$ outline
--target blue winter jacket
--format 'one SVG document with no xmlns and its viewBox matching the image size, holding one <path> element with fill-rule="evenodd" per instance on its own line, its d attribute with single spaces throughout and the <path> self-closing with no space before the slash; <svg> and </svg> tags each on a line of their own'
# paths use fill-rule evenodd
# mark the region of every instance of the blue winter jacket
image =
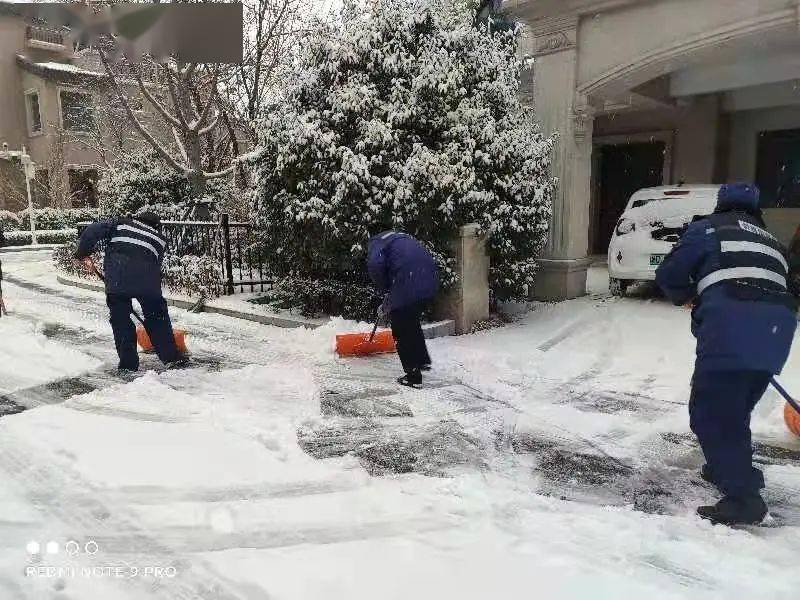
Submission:
<svg viewBox="0 0 800 600">
<path fill-rule="evenodd" d="M 135 219 L 116 219 L 93 223 L 85 229 L 79 241 L 76 257 L 80 259 L 92 255 L 98 243 L 105 242 L 105 256 L 103 269 L 106 282 L 106 293 L 111 294 L 120 294 L 134 297 L 147 296 L 161 296 L 161 266 L 166 248 L 166 240 L 156 229 Z"/>
<path fill-rule="evenodd" d="M 692 333 L 697 338 L 696 370 L 720 371 L 733 370 L 756 370 L 779 374 L 788 358 L 797 324 L 796 314 L 789 307 L 779 304 L 755 300 L 743 300 L 732 297 L 723 285 L 714 285 L 704 291 L 692 311 Z M 709 219 L 701 219 L 691 224 L 686 232 L 656 272 L 656 283 L 676 305 L 683 305 L 697 297 L 697 281 L 720 268 L 720 247 Z"/>
<path fill-rule="evenodd" d="M 368 247 L 368 269 L 370 277 L 380 293 L 388 294 L 386 310 L 396 310 L 418 302 L 430 300 L 436 295 L 439 285 L 438 268 L 431 254 L 419 241 L 407 234 L 389 231 L 380 234 L 370 239 Z"/>
</svg>

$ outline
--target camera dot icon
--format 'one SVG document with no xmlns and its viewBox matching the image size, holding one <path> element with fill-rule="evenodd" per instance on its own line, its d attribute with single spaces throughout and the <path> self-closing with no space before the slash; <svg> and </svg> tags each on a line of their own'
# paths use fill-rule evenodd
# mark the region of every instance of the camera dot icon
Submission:
<svg viewBox="0 0 800 600">
<path fill-rule="evenodd" d="M 86 543 L 84 549 L 87 555 L 95 555 L 100 550 L 98 545 L 95 541 L 91 540 Z"/>
<path fill-rule="evenodd" d="M 68 555 L 73 556 L 77 555 L 80 551 L 80 545 L 75 540 L 69 540 L 65 545 L 65 550 Z"/>
<path fill-rule="evenodd" d="M 41 551 L 41 547 L 38 541 L 30 541 L 26 546 L 27 552 L 32 555 L 39 555 Z"/>
</svg>

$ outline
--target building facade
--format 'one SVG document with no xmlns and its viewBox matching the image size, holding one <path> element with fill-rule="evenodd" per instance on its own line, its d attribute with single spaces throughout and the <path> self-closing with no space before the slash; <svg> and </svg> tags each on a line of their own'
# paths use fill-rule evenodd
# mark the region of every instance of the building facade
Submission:
<svg viewBox="0 0 800 600">
<path fill-rule="evenodd" d="M 635 189 L 664 184 L 754 181 L 761 185 L 767 223 L 786 242 L 800 224 L 800 0 L 506 0 L 504 7 L 529 27 L 524 46 L 536 72 L 525 95 L 533 100 L 544 133 L 560 135 L 552 166 L 560 184 L 555 198 L 552 234 L 537 286 L 536 296 L 546 299 L 572 298 L 584 294 L 589 256 L 605 253 L 614 227 L 630 195 Z"/>
<path fill-rule="evenodd" d="M 100 172 L 137 141 L 130 131 L 122 107 L 118 103 L 96 54 L 88 50 L 78 51 L 69 31 L 31 22 L 12 4 L 0 2 L 0 143 L 8 144 L 10 150 L 27 149 L 36 166 L 36 178 L 32 187 L 37 205 L 67 207 L 97 206 L 96 185 Z M 24 182 L 18 165 L 0 159 L 0 209 L 18 210 L 27 206 Z M 147 123 L 153 124 L 152 114 L 144 114 L 145 106 L 137 96 L 132 82 L 127 82 L 132 105 L 141 109 L 140 116 Z"/>
</svg>

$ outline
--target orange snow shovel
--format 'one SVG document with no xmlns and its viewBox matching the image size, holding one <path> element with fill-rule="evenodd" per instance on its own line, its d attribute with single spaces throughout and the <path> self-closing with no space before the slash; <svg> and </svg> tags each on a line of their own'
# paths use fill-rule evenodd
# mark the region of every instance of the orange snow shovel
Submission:
<svg viewBox="0 0 800 600">
<path fill-rule="evenodd" d="M 380 320 L 380 314 L 378 314 L 371 334 L 361 333 L 340 334 L 336 336 L 336 350 L 339 356 L 365 356 L 384 353 L 392 353 L 396 351 L 396 342 L 390 330 L 377 331 Z"/>
<path fill-rule="evenodd" d="M 152 342 L 146 330 L 143 318 L 134 308 L 131 313 L 135 319 L 139 324 L 136 329 L 136 335 L 138 344 L 144 352 L 150 352 L 154 350 Z M 188 353 L 188 348 L 186 342 L 187 331 L 173 328 L 174 339 L 177 349 L 183 354 Z M 91 267 L 102 282 L 106 282 L 104 276 L 92 260 Z"/>
</svg>

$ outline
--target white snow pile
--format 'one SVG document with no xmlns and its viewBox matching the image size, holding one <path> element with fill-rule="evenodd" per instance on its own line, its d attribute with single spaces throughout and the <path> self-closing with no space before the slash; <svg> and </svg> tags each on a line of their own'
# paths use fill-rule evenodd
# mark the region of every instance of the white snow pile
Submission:
<svg viewBox="0 0 800 600">
<path fill-rule="evenodd" d="M 97 361 L 65 345 L 49 339 L 42 334 L 34 323 L 24 321 L 12 316 L 0 318 L 0 393 L 7 393 L 66 377 L 73 376 L 99 365 Z"/>
</svg>

